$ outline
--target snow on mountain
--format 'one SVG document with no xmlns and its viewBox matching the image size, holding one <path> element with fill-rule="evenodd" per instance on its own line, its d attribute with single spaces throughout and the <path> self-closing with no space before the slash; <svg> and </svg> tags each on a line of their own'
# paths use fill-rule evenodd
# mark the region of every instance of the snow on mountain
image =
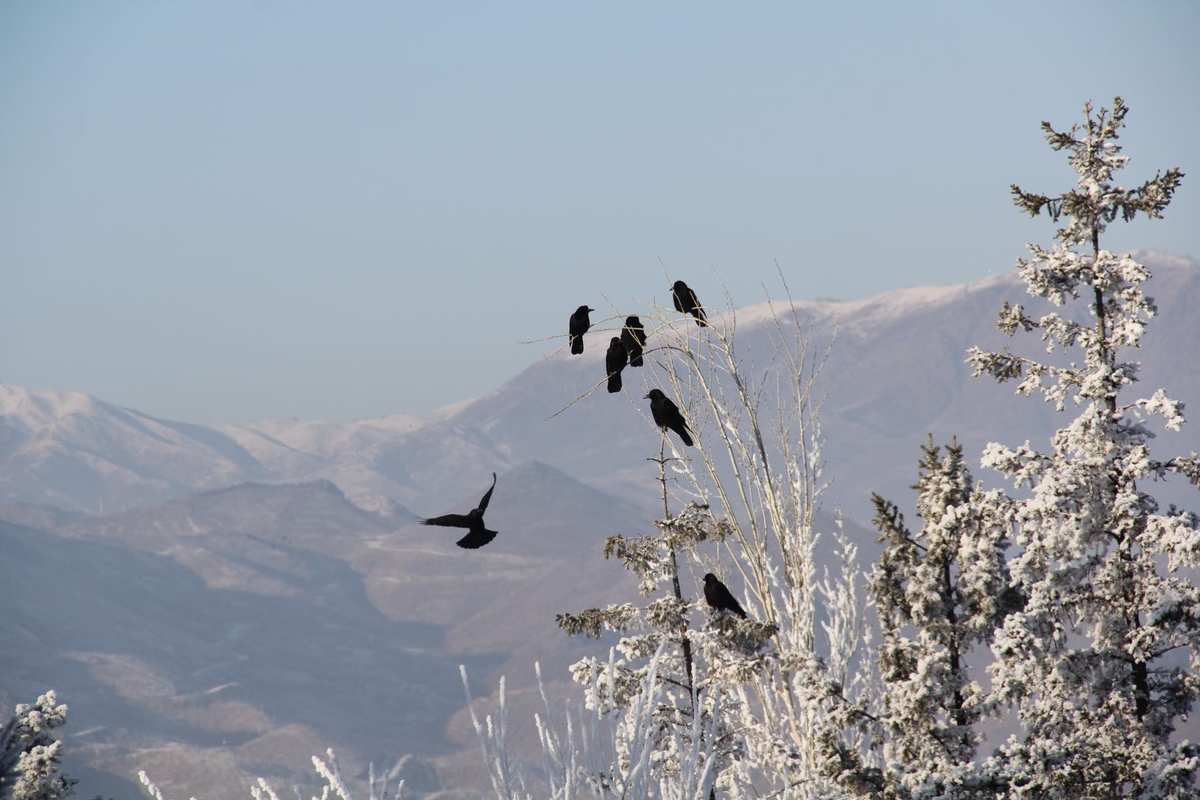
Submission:
<svg viewBox="0 0 1200 800">
<path fill-rule="evenodd" d="M 997 311 L 1005 301 L 1025 304 L 1032 314 L 1041 310 L 1012 273 L 957 286 L 899 290 L 848 302 L 797 301 L 795 317 L 811 339 L 810 354 L 829 349 L 819 386 L 829 504 L 840 506 L 849 518 L 869 520 L 871 492 L 878 491 L 905 504 L 911 501 L 918 449 L 929 433 L 941 442 L 957 435 L 974 461 L 987 441 L 1019 443 L 1027 439 L 1044 442 L 1067 418 L 1037 400 L 1013 397 L 1013 387 L 971 377 L 964 359 L 970 345 L 1032 353 L 1041 347 L 1032 336 L 1009 339 L 994 328 Z M 625 370 L 625 391 L 613 396 L 600 391 L 551 420 L 552 416 L 603 376 L 601 336 L 595 336 L 583 356 L 566 356 L 561 350 L 538 361 L 490 395 L 480 399 L 445 422 L 421 429 L 419 437 L 445 441 L 459 431 L 485 432 L 494 446 L 513 460 L 539 459 L 600 488 L 632 497 L 652 491 L 653 466 L 644 457 L 657 452 L 658 436 L 649 420 L 644 395 L 656 377 L 652 367 Z M 1139 386 L 1148 394 L 1163 385 L 1172 397 L 1193 405 L 1200 403 L 1200 372 L 1191 356 L 1192 345 L 1200 340 L 1200 266 L 1189 259 L 1142 253 L 1155 275 L 1148 288 L 1160 306 L 1140 353 L 1130 355 L 1146 363 Z M 788 305 L 774 302 L 737 310 L 738 349 L 756 377 L 770 360 L 776 328 L 773 313 L 791 320 Z M 1200 450 L 1200 423 L 1163 438 L 1168 453 Z M 391 460 L 404 463 L 411 440 L 403 439 L 385 449 Z"/>
<path fill-rule="evenodd" d="M 134 410 L 112 405 L 80 393 L 40 391 L 0 384 L 0 500 L 32 502 L 95 513 L 149 503 L 201 489 L 228 485 L 233 482 L 266 477 L 265 469 L 250 453 L 219 431 L 203 426 L 158 419 Z"/>
<path fill-rule="evenodd" d="M 195 491 L 250 480 L 278 482 L 330 479 L 359 506 L 386 512 L 392 503 L 438 505 L 489 479 L 490 472 L 537 460 L 597 487 L 642 501 L 652 491 L 653 466 L 644 460 L 658 444 L 643 396 L 656 376 L 653 366 L 625 370 L 626 390 L 613 396 L 600 391 L 556 417 L 552 417 L 601 378 L 605 333 L 589 335 L 584 356 L 570 357 L 563 348 L 534 359 L 532 365 L 487 396 L 422 420 L 404 415 L 342 423 L 276 420 L 211 428 L 161 420 L 75 393 L 36 392 L 18 387 L 0 388 L 0 502 L 23 501 L 93 512 L 152 504 Z M 1004 301 L 1024 303 L 1037 312 L 1012 272 L 959 286 L 903 289 L 848 302 L 797 300 L 794 314 L 813 342 L 812 353 L 830 348 L 820 387 L 830 501 L 860 521 L 869 515 L 869 492 L 879 491 L 904 500 L 914 473 L 917 448 L 929 432 L 941 440 L 957 434 L 973 458 L 987 441 L 1044 440 L 1063 419 L 1038 401 L 1015 399 L 1007 388 L 971 378 L 963 357 L 968 346 L 1033 348 L 1037 342 L 1007 339 L 994 328 L 995 313 Z M 1200 319 L 1192 311 L 1200 301 L 1200 267 L 1190 259 L 1153 252 L 1140 254 L 1156 273 L 1148 288 L 1161 309 L 1144 343 L 1144 387 L 1162 386 L 1183 402 L 1200 403 L 1200 373 L 1191 358 L 1189 343 L 1200 341 Z M 793 310 L 777 301 L 738 309 L 738 349 L 757 370 L 771 359 L 776 313 L 789 320 Z M 1200 427 L 1190 426 L 1169 440 L 1177 450 L 1200 449 Z"/>
</svg>

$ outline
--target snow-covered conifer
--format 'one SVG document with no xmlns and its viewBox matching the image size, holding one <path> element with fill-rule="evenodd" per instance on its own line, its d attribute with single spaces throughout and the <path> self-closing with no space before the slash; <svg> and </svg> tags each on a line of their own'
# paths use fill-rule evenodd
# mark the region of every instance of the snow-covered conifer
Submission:
<svg viewBox="0 0 1200 800">
<path fill-rule="evenodd" d="M 1006 614 L 1020 605 L 1020 595 L 1012 589 L 1004 555 L 1008 544 L 1008 500 L 998 492 L 978 492 L 964 460 L 962 447 L 954 441 L 943 452 L 930 441 L 923 449 L 916 489 L 921 531 L 911 532 L 894 504 L 875 494 L 875 522 L 885 546 L 872 574 L 871 585 L 883 638 L 876 652 L 883 690 L 878 727 L 882 729 L 884 765 L 875 782 L 896 797 L 940 796 L 969 773 L 980 738 L 979 723 L 983 714 L 981 685 L 969 674 L 967 656 L 974 647 L 986 646 Z"/>
<path fill-rule="evenodd" d="M 1066 798 L 1115 797 L 1194 798 L 1200 748 L 1171 736 L 1179 720 L 1188 714 L 1200 690 L 1200 593 L 1185 569 L 1200 566 L 1200 534 L 1194 514 L 1160 506 L 1146 487 L 1176 472 L 1200 486 L 1197 456 L 1160 460 L 1150 453 L 1152 417 L 1170 432 L 1183 424 L 1182 405 L 1157 390 L 1145 399 L 1130 399 L 1140 366 L 1128 358 L 1129 348 L 1136 348 L 1156 307 L 1142 289 L 1151 273 L 1131 256 L 1101 249 L 1100 240 L 1108 224 L 1140 214 L 1159 219 L 1183 177 L 1172 168 L 1131 189 L 1114 180 L 1127 161 L 1117 141 L 1128 109 L 1119 97 L 1110 110 L 1085 106 L 1083 123 L 1061 132 L 1042 123 L 1051 148 L 1066 152 L 1078 177 L 1073 189 L 1054 197 L 1012 189 L 1016 204 L 1034 217 L 1044 210 L 1060 224 L 1052 249 L 1030 244 L 1031 257 L 1017 265 L 1029 293 L 1065 310 L 1031 318 L 1020 305 L 1003 307 L 998 326 L 1008 334 L 1038 330 L 1047 349 L 1067 354 L 1053 362 L 973 349 L 968 358 L 977 375 L 986 373 L 1001 381 L 1016 380 L 1022 396 L 1038 392 L 1061 411 L 1071 403 L 1079 413 L 1054 435 L 1048 451 L 989 443 L 982 464 L 998 470 L 1027 492 L 1011 501 L 1017 546 L 1008 567 L 1025 604 L 1005 618 L 992 644 L 992 706 L 1015 709 L 1021 725 L 985 769 L 1008 797 Z M 1091 318 L 1069 313 L 1078 300 Z"/>
<path fill-rule="evenodd" d="M 58 800 L 69 796 L 76 781 L 60 773 L 59 766 L 61 743 L 51 731 L 66 723 L 68 707 L 64 704 L 58 704 L 56 693 L 52 690 L 40 695 L 33 705 L 21 704 L 16 706 L 14 715 L 0 730 L 0 796 L 11 797 L 15 800 Z"/>
</svg>

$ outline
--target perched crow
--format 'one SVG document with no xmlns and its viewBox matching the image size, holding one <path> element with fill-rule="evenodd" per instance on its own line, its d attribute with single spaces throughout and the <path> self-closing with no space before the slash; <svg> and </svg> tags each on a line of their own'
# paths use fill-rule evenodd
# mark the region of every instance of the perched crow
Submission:
<svg viewBox="0 0 1200 800">
<path fill-rule="evenodd" d="M 590 327 L 589 312 L 596 310 L 582 304 L 569 318 L 569 331 L 570 349 L 572 354 L 582 354 L 584 350 L 583 336 Z"/>
<path fill-rule="evenodd" d="M 620 337 L 612 337 L 606 355 L 605 361 L 608 378 L 608 393 L 620 392 L 622 387 L 621 372 L 627 364 L 627 353 Z"/>
<path fill-rule="evenodd" d="M 697 326 L 707 326 L 706 313 L 700 304 L 694 291 L 684 282 L 680 280 L 675 282 L 672 288 L 674 307 L 681 313 L 694 315 Z"/>
<path fill-rule="evenodd" d="M 748 616 L 737 600 L 723 583 L 712 573 L 707 573 L 704 577 L 704 593 L 707 604 L 718 611 L 730 611 L 744 619 Z"/>
<path fill-rule="evenodd" d="M 686 422 L 675 403 L 664 395 L 660 389 L 652 389 L 645 397 L 651 400 L 651 412 L 655 423 L 664 430 L 669 429 L 675 432 L 686 446 L 694 446 Z"/>
<path fill-rule="evenodd" d="M 644 328 L 638 316 L 628 316 L 621 334 L 621 341 L 627 352 L 630 367 L 639 367 L 643 366 L 642 352 L 647 338 Z"/>
<path fill-rule="evenodd" d="M 466 515 L 450 514 L 423 520 L 421 524 L 426 525 L 452 527 L 469 529 L 468 533 L 455 543 L 460 547 L 470 549 L 476 549 L 485 545 L 494 539 L 498 532 L 487 529 L 484 523 L 483 516 L 496 485 L 496 474 L 493 472 L 493 484 L 481 499 L 478 506 Z"/>
</svg>

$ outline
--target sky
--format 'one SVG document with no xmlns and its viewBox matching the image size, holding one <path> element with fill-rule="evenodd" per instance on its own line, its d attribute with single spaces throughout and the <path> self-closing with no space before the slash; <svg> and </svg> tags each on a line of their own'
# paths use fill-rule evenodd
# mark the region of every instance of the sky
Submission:
<svg viewBox="0 0 1200 800">
<path fill-rule="evenodd" d="M 162 417 L 208 422 L 280 417 L 342 419 L 429 410 L 490 392 L 555 345 L 519 342 L 562 333 L 578 304 L 627 313 L 670 302 L 669 282 L 682 277 L 710 304 L 727 294 L 740 306 L 779 292 L 777 263 L 796 296 L 852 298 L 900 287 L 963 282 L 1011 269 L 1027 241 L 1049 241 L 1053 226 L 1021 215 L 1011 204 L 1009 184 L 1051 194 L 1068 189 L 1073 173 L 1041 138 L 1041 120 L 1069 127 L 1088 98 L 1106 104 L 1119 93 L 1131 107 L 1124 142 L 1132 161 L 1122 181 L 1130 185 L 1174 164 L 1189 173 L 1165 220 L 1114 226 L 1105 245 L 1200 256 L 1200 5 L 1188 2 L 726 4 L 722 3 L 36 3 L 13 1 L 0 6 L 0 382 L 88 393 Z"/>
</svg>

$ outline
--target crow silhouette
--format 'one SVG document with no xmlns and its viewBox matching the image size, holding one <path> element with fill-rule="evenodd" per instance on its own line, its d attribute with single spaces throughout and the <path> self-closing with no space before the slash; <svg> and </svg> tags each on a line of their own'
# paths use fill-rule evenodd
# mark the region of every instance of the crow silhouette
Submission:
<svg viewBox="0 0 1200 800">
<path fill-rule="evenodd" d="M 638 316 L 633 315 L 626 318 L 621 335 L 621 341 L 627 351 L 629 366 L 634 367 L 643 367 L 643 358 L 642 353 L 647 337 L 643 326 Z"/>
<path fill-rule="evenodd" d="M 607 389 L 609 393 L 621 392 L 622 387 L 621 371 L 625 368 L 627 361 L 627 353 L 620 337 L 612 337 L 606 353 L 605 361 L 608 378 Z"/>
<path fill-rule="evenodd" d="M 645 397 L 651 400 L 651 411 L 654 421 L 660 428 L 674 431 L 686 446 L 693 446 L 693 442 L 686 422 L 675 403 L 665 396 L 660 389 L 652 389 Z"/>
<path fill-rule="evenodd" d="M 581 304 L 569 318 L 569 330 L 570 350 L 571 354 L 582 354 L 584 350 L 583 336 L 590 327 L 589 312 L 596 310 Z"/>
<path fill-rule="evenodd" d="M 487 529 L 484 523 L 483 516 L 496 485 L 496 474 L 493 472 L 493 484 L 481 499 L 478 506 L 465 515 L 455 514 L 448 514 L 423 520 L 421 524 L 425 525 L 461 528 L 465 528 L 470 531 L 455 543 L 460 547 L 470 549 L 477 549 L 489 543 L 494 539 L 498 532 Z"/>
<path fill-rule="evenodd" d="M 704 309 L 700 304 L 694 291 L 682 280 L 678 280 L 673 284 L 672 291 L 674 306 L 679 313 L 690 314 L 695 317 L 697 326 L 707 326 L 707 319 Z"/>
<path fill-rule="evenodd" d="M 744 619 L 748 617 L 738 601 L 724 584 L 711 572 L 704 575 L 704 593 L 706 602 L 710 607 L 719 611 L 729 611 Z"/>
</svg>

